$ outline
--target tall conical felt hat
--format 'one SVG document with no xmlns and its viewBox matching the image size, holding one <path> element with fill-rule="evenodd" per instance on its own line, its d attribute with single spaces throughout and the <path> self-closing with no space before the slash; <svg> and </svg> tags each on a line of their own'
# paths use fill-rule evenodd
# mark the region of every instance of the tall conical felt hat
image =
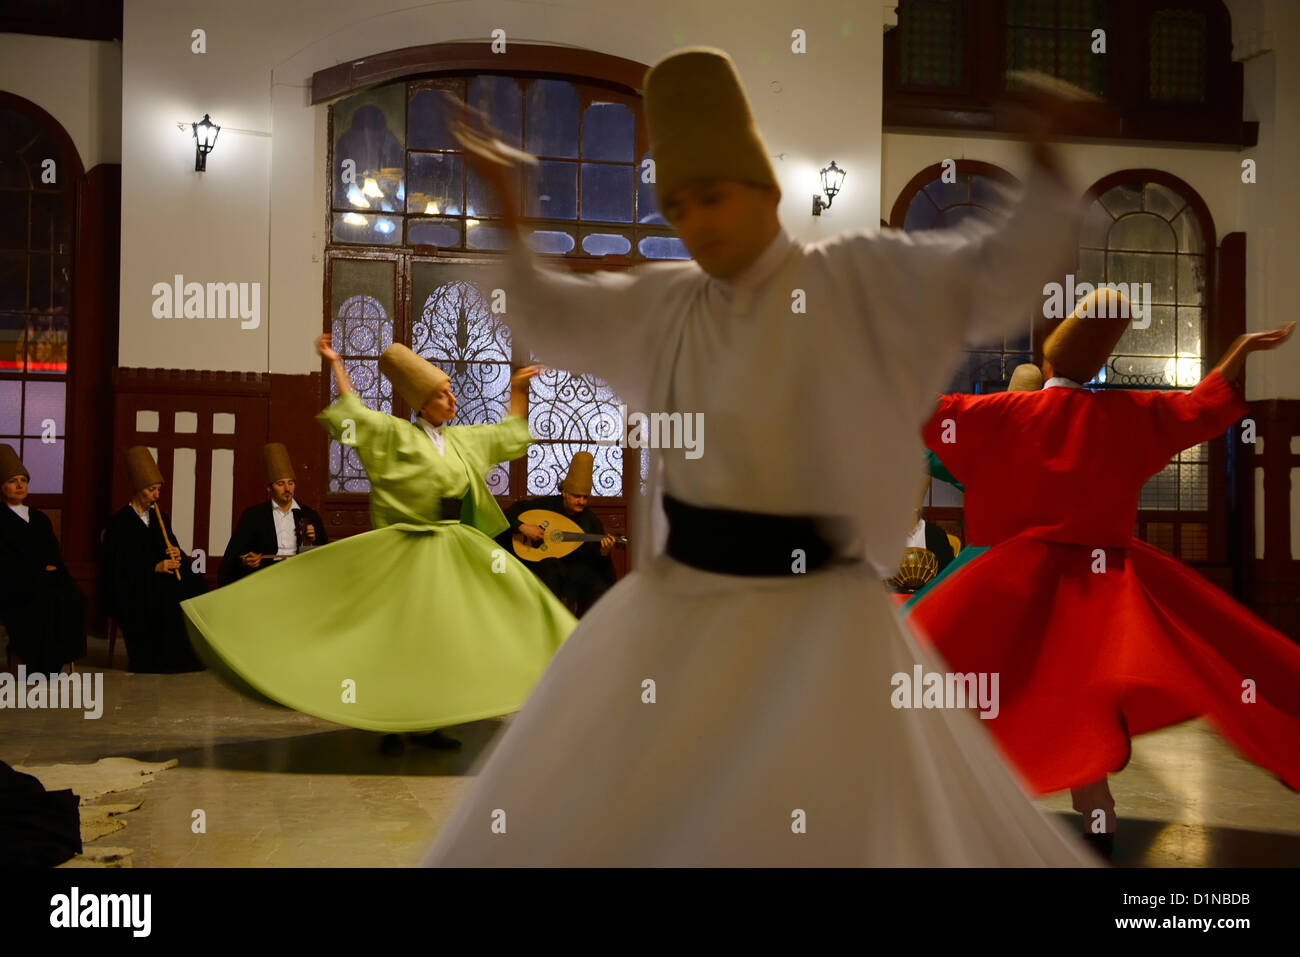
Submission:
<svg viewBox="0 0 1300 957">
<path fill-rule="evenodd" d="M 1087 382 L 1100 370 L 1122 336 L 1130 321 L 1127 297 L 1115 289 L 1100 288 L 1083 297 L 1074 310 L 1044 341 L 1044 357 L 1051 365 L 1054 374 L 1082 383 Z"/>
<path fill-rule="evenodd" d="M 422 408 L 437 388 L 450 379 L 446 373 L 422 358 L 402 344 L 392 343 L 379 358 L 379 370 L 390 380 L 397 391 L 414 411 Z"/>
<path fill-rule="evenodd" d="M 572 457 L 568 473 L 561 485 L 561 489 L 575 495 L 590 495 L 593 484 L 593 470 L 594 460 L 592 454 L 581 450 Z"/>
<path fill-rule="evenodd" d="M 154 484 L 163 483 L 164 478 L 148 448 L 143 446 L 136 446 L 127 450 L 126 457 L 126 463 L 132 491 L 137 492 Z"/>
<path fill-rule="evenodd" d="M 267 484 L 270 485 L 282 479 L 292 479 L 296 481 L 291 459 L 287 449 L 283 443 L 274 442 L 263 445 L 262 454 Z"/>
<path fill-rule="evenodd" d="M 754 124 L 748 101 L 731 58 L 723 51 L 707 47 L 691 47 L 674 52 L 649 69 L 644 80 L 646 121 L 655 165 L 655 189 L 661 210 L 667 197 L 680 185 L 691 181 L 716 178 L 779 187 L 765 147 Z"/>
<path fill-rule="evenodd" d="M 1017 366 L 1013 373 L 1008 386 L 1008 391 L 1038 391 L 1043 387 L 1044 379 L 1041 371 L 1038 366 L 1032 363 L 1024 363 Z"/>
<path fill-rule="evenodd" d="M 23 464 L 17 452 L 10 444 L 0 444 L 0 484 L 18 475 L 22 475 L 30 481 L 30 473 Z"/>
</svg>

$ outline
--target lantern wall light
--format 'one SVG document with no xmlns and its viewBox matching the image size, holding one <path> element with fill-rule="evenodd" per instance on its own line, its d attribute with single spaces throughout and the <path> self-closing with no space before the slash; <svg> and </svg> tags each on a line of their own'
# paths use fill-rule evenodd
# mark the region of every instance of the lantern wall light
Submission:
<svg viewBox="0 0 1300 957">
<path fill-rule="evenodd" d="M 828 167 L 821 169 L 820 174 L 822 193 L 814 194 L 812 212 L 813 216 L 819 216 L 822 210 L 830 208 L 835 197 L 841 190 L 846 171 L 839 168 L 833 160 Z M 825 201 L 821 195 L 825 194 Z"/>
<path fill-rule="evenodd" d="M 211 122 L 209 115 L 205 113 L 201 121 L 191 124 L 196 149 L 195 162 L 195 171 L 206 171 L 206 157 L 213 149 L 221 127 Z"/>
</svg>

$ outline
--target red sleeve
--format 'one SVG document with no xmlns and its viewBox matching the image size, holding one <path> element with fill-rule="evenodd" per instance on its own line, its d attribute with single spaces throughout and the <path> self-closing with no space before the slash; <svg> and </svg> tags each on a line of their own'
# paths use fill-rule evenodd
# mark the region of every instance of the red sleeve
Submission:
<svg viewBox="0 0 1300 957">
<path fill-rule="evenodd" d="M 961 428 L 955 424 L 966 407 L 974 396 L 960 394 L 940 395 L 936 409 L 923 427 L 922 436 L 924 443 L 950 470 L 959 460 L 957 439 Z M 950 421 L 955 425 L 950 431 L 945 424 Z M 955 441 L 944 442 L 945 433 Z"/>
<path fill-rule="evenodd" d="M 1236 388 L 1215 369 L 1190 392 L 1153 393 L 1149 396 L 1148 423 L 1151 427 L 1150 444 L 1154 459 L 1161 463 L 1166 462 L 1178 452 L 1219 436 L 1248 413 L 1248 407 Z"/>
</svg>

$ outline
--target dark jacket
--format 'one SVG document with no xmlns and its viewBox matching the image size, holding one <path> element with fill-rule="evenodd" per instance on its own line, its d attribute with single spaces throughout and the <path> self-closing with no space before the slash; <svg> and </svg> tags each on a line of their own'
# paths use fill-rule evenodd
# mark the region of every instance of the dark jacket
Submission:
<svg viewBox="0 0 1300 957">
<path fill-rule="evenodd" d="M 12 652 L 34 672 L 52 672 L 86 654 L 84 596 L 65 568 L 51 522 L 43 512 L 29 506 L 29 521 L 25 521 L 6 505 L 0 504 L 0 617 L 8 632 Z"/>
<path fill-rule="evenodd" d="M 255 570 L 244 565 L 240 557 L 249 552 L 264 554 L 275 554 L 279 548 L 272 511 L 273 504 L 269 499 L 247 509 L 243 512 L 226 548 L 218 575 L 219 585 L 227 585 L 253 572 L 269 566 L 273 562 L 265 561 Z M 293 510 L 296 523 L 313 525 L 316 533 L 314 545 L 318 546 L 328 544 L 328 536 L 320 516 L 315 510 L 300 504 Z"/>
</svg>

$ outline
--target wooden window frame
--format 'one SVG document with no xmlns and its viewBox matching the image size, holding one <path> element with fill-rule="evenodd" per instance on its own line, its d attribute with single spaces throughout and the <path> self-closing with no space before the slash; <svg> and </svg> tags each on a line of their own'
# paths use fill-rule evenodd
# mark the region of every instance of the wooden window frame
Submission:
<svg viewBox="0 0 1300 957">
<path fill-rule="evenodd" d="M 588 87 L 608 87 L 614 100 L 632 105 L 641 99 L 640 87 L 648 67 L 638 62 L 593 51 L 533 44 L 510 43 L 505 54 L 492 54 L 490 43 L 450 43 L 411 47 L 366 57 L 317 72 L 312 79 L 312 104 L 323 103 L 392 82 L 409 82 L 442 76 L 481 73 L 503 73 L 565 80 L 579 85 L 579 112 L 590 104 Z M 412 318 L 412 273 L 415 262 L 484 265 L 499 259 L 500 251 L 441 249 L 431 246 L 341 244 L 333 242 L 333 204 L 328 185 L 325 200 L 326 267 L 322 277 L 322 331 L 331 331 L 333 319 L 330 286 L 332 263 L 338 259 L 389 260 L 396 261 L 393 326 L 394 342 L 409 343 Z M 626 508 L 640 481 L 640 451 L 624 448 L 621 496 L 592 497 L 590 507 L 595 511 Z M 628 255 L 562 256 L 538 254 L 540 261 L 578 272 L 629 268 L 634 262 Z M 321 436 L 320 453 L 325 469 L 323 499 L 328 505 L 358 507 L 368 500 L 368 493 L 330 491 L 329 437 Z M 532 497 L 527 488 L 527 457 L 511 461 L 509 493 L 497 497 L 503 508 L 520 499 Z M 650 148 L 643 111 L 634 107 L 635 125 L 634 171 Z M 327 128 L 329 183 L 333 178 L 334 117 L 331 110 Z M 322 363 L 321 399 L 323 408 L 330 403 L 331 371 Z M 399 395 L 393 394 L 393 415 L 408 418 L 411 412 Z M 578 236 L 583 224 L 577 219 L 563 223 Z M 545 226 L 548 220 L 530 218 L 523 221 Z M 511 369 L 520 366 L 512 354 Z"/>
</svg>

